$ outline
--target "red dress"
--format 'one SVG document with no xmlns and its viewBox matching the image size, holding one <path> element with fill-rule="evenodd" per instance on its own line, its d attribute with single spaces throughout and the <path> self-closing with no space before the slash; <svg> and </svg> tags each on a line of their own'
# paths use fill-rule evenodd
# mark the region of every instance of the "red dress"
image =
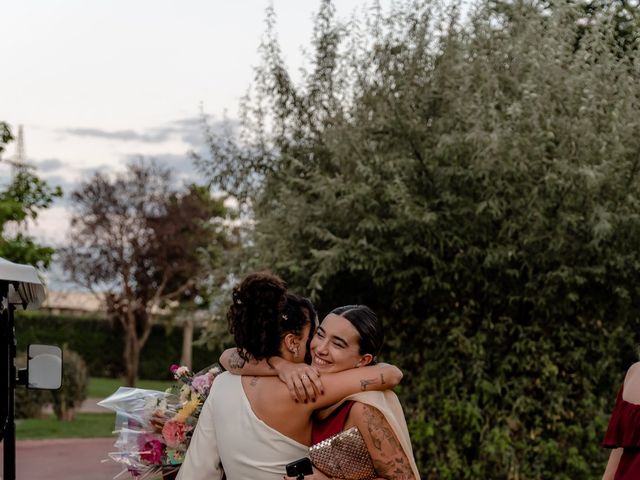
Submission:
<svg viewBox="0 0 640 480">
<path fill-rule="evenodd" d="M 624 448 L 614 479 L 615 480 L 640 480 L 640 404 L 633 404 L 622 399 L 623 387 L 621 387 L 618 393 L 615 406 L 611 415 L 607 431 L 602 445 L 607 448 Z"/>
<path fill-rule="evenodd" d="M 350 411 L 354 404 L 354 401 L 346 401 L 341 405 L 325 419 L 318 419 L 314 418 L 312 428 L 312 446 L 326 439 L 343 431 Z"/>
</svg>

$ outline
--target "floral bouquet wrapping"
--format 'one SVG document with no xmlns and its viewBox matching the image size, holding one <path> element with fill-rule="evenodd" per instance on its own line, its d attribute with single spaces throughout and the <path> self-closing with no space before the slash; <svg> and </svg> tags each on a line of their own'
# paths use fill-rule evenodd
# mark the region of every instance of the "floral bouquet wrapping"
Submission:
<svg viewBox="0 0 640 480">
<path fill-rule="evenodd" d="M 221 367 L 215 364 L 195 374 L 186 367 L 172 366 L 171 371 L 178 383 L 164 392 L 135 388 L 121 387 L 113 394 L 97 404 L 116 412 L 115 433 L 117 437 L 114 447 L 116 451 L 108 453 L 110 458 L 125 467 L 118 477 L 128 472 L 132 476 L 142 480 L 158 476 L 170 476 L 178 470 L 184 458 L 201 410 L 216 375 L 222 371 Z"/>
</svg>

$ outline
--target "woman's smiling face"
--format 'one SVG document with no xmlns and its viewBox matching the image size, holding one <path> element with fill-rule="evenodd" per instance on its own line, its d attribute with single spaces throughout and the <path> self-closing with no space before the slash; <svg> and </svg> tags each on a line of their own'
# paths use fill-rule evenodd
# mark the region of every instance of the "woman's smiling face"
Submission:
<svg viewBox="0 0 640 480">
<path fill-rule="evenodd" d="M 312 365 L 322 373 L 337 372 L 356 367 L 362 358 L 360 354 L 360 337 L 356 328 L 344 317 L 330 313 L 324 319 L 318 328 L 310 344 L 312 356 Z"/>
</svg>

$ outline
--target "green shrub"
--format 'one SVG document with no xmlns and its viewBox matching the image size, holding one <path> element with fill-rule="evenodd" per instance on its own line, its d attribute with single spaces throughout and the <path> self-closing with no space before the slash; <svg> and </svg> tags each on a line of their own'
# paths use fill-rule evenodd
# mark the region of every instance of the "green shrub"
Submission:
<svg viewBox="0 0 640 480">
<path fill-rule="evenodd" d="M 51 396 L 53 405 L 53 409 L 58 419 L 68 421 L 73 420 L 75 416 L 75 411 L 87 397 L 88 381 L 88 371 L 86 363 L 79 354 L 71 350 L 65 348 L 63 352 L 63 378 L 62 387 L 58 390 L 51 391 Z"/>
<path fill-rule="evenodd" d="M 123 341 L 121 326 L 101 317 L 55 315 L 45 312 L 18 312 L 16 316 L 16 334 L 18 342 L 18 350 L 25 350 L 30 343 L 65 345 L 70 349 L 80 354 L 86 362 L 90 376 L 116 378 L 123 377 L 124 369 L 122 357 Z M 169 328 L 162 324 L 158 324 L 153 327 L 149 338 L 141 353 L 140 378 L 162 380 L 171 378 L 167 368 L 174 363 L 178 363 L 181 355 L 182 333 L 180 327 Z M 203 346 L 193 346 L 193 365 L 196 370 L 204 367 L 218 360 L 220 350 L 209 350 Z M 196 329 L 195 338 L 200 334 Z"/>
<path fill-rule="evenodd" d="M 293 289 L 313 295 L 320 312 L 349 303 L 368 303 L 386 320 L 388 344 L 383 356 L 406 370 L 401 393 L 422 478 L 443 480 L 600 479 L 608 453 L 600 444 L 613 403 L 640 336 L 640 136 L 638 132 L 640 53 L 637 29 L 630 37 L 634 47 L 621 51 L 615 19 L 604 6 L 623 2 L 477 1 L 465 13 L 464 20 L 439 10 L 439 1 L 396 2 L 389 14 L 377 8 L 346 25 L 335 20 L 330 1 L 323 1 L 316 23 L 309 71 L 300 76 L 289 75 L 278 46 L 271 16 L 254 87 L 246 99 L 237 144 L 230 135 L 210 136 L 211 156 L 202 166 L 219 188 L 247 201 L 254 214 L 245 267 L 278 271 Z M 596 12 L 589 19 L 583 7 L 589 2 Z"/>
<path fill-rule="evenodd" d="M 42 390 L 28 389 L 24 386 L 17 386 L 15 393 L 15 418 L 21 419 L 26 418 L 38 418 L 42 416 L 42 411 L 43 407 L 51 402 L 51 396 L 49 391 Z M 27 364 L 27 358 L 26 353 L 20 352 L 16 358 L 16 364 L 17 368 L 25 368 Z"/>
</svg>

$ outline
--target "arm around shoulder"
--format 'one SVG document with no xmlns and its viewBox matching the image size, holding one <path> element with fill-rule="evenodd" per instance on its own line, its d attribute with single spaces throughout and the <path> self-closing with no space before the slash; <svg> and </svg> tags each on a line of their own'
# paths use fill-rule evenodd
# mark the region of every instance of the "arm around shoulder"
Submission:
<svg viewBox="0 0 640 480">
<path fill-rule="evenodd" d="M 389 383 L 394 387 L 398 385 L 401 381 L 403 377 L 403 372 L 397 367 L 393 365 L 385 363 L 380 363 L 376 365 L 385 370 L 385 372 Z"/>
<path fill-rule="evenodd" d="M 313 408 L 321 408 L 335 403 L 350 395 L 363 391 L 368 391 L 375 390 L 380 391 L 390 389 L 399 384 L 403 375 L 400 369 L 394 366 L 386 364 L 376 365 L 350 369 L 335 373 L 327 374 L 323 374 L 324 395 L 319 396 Z"/>
</svg>

